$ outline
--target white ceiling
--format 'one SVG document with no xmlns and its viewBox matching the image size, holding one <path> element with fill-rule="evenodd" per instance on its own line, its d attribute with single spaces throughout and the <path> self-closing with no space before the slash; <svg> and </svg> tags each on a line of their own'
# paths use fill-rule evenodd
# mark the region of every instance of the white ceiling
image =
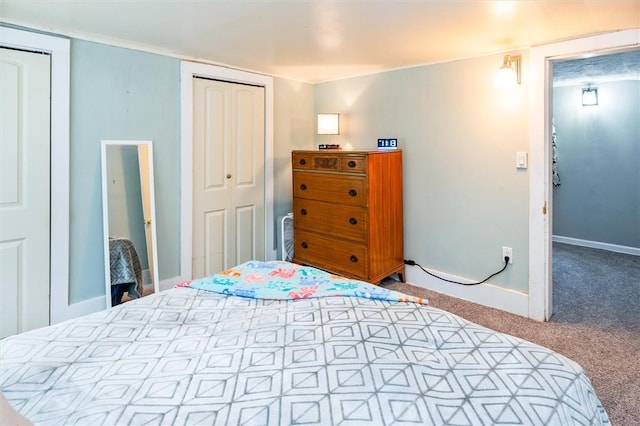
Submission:
<svg viewBox="0 0 640 426">
<path fill-rule="evenodd" d="M 140 0 L 0 0 L 0 20 L 11 24 L 24 25 L 51 32 L 165 53 L 308 82 L 317 82 L 405 67 L 447 61 L 512 50 L 590 34 L 640 27 L 640 0 L 523 0 L 519 1 L 457 0 Z"/>
</svg>

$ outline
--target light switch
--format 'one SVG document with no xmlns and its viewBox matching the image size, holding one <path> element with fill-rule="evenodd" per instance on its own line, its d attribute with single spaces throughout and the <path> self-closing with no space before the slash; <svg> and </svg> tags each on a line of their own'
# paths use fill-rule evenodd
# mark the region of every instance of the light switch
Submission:
<svg viewBox="0 0 640 426">
<path fill-rule="evenodd" d="M 517 169 L 527 169 L 528 165 L 528 153 L 526 152 L 517 152 L 517 154 L 516 165 Z"/>
</svg>

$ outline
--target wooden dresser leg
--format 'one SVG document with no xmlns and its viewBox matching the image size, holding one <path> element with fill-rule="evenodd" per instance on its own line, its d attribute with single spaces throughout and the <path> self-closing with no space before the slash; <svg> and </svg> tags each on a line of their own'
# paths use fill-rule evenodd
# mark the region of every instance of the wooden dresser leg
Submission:
<svg viewBox="0 0 640 426">
<path fill-rule="evenodd" d="M 403 283 L 406 283 L 405 271 L 404 268 L 402 270 L 398 272 L 398 276 L 399 280 Z"/>
</svg>

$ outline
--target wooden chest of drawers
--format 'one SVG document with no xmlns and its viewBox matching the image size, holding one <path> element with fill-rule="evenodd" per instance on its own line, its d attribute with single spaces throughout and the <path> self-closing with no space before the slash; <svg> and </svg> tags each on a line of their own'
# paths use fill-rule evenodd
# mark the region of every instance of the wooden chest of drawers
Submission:
<svg viewBox="0 0 640 426">
<path fill-rule="evenodd" d="M 294 262 L 313 266 L 338 274 L 374 283 L 378 283 L 386 277 L 396 272 L 404 282 L 402 168 L 402 151 L 292 151 L 294 232 Z"/>
</svg>

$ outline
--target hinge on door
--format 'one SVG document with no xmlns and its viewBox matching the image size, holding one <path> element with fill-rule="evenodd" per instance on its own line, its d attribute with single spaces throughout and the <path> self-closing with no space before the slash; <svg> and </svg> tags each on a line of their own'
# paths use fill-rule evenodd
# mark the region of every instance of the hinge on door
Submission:
<svg viewBox="0 0 640 426">
<path fill-rule="evenodd" d="M 545 201 L 543 206 L 542 209 L 542 214 L 545 215 L 547 214 L 547 202 Z"/>
</svg>

